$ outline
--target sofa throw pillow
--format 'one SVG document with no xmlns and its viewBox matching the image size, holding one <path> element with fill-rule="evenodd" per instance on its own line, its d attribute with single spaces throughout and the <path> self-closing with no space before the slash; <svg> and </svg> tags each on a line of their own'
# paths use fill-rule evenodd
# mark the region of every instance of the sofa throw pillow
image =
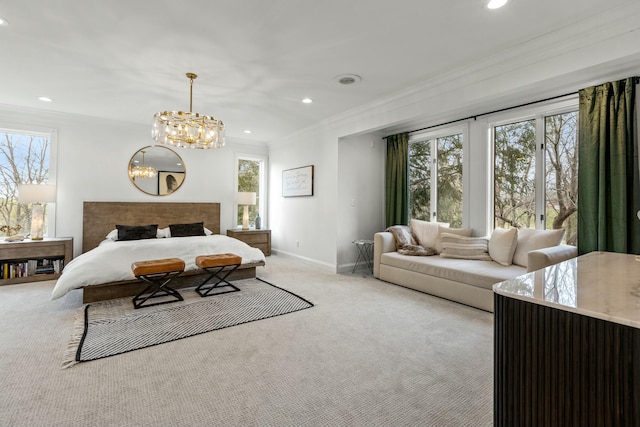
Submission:
<svg viewBox="0 0 640 427">
<path fill-rule="evenodd" d="M 467 237 L 471 237 L 472 231 L 471 229 L 453 228 L 446 227 L 441 225 L 439 225 L 438 237 L 436 241 L 436 245 L 435 249 L 438 254 L 442 252 L 442 246 L 441 237 L 443 233 L 447 233 Z"/>
<path fill-rule="evenodd" d="M 442 249 L 440 256 L 444 258 L 451 258 L 477 260 L 491 260 L 488 251 L 488 239 L 484 237 L 467 237 L 455 234 L 448 233 L 444 233 L 440 235 L 441 239 Z"/>
<path fill-rule="evenodd" d="M 559 245 L 562 241 L 565 230 L 563 229 L 551 230 L 537 230 L 526 228 L 522 228 L 518 230 L 517 245 L 513 259 L 514 264 L 527 268 L 528 258 L 528 252 L 535 250 Z"/>
<path fill-rule="evenodd" d="M 416 242 L 412 236 L 411 232 L 409 227 L 404 225 L 395 225 L 387 228 L 385 231 L 390 232 L 393 236 L 395 240 L 396 244 L 396 251 L 402 248 L 407 245 L 416 245 Z"/>
<path fill-rule="evenodd" d="M 432 222 L 414 219 L 410 219 L 410 226 L 411 232 L 417 244 L 426 248 L 435 248 L 438 236 L 439 228 L 439 224 L 445 227 L 449 227 L 449 223 L 444 223 Z"/>
<path fill-rule="evenodd" d="M 200 236 L 205 236 L 203 222 L 198 223 L 178 224 L 169 224 L 170 233 L 170 237 L 177 237 Z"/>
<path fill-rule="evenodd" d="M 518 235 L 518 229 L 514 228 L 511 229 L 497 228 L 492 232 L 489 242 L 488 248 L 489 254 L 492 260 L 502 265 L 507 266 L 512 266 L 514 254 L 516 250 Z"/>
<path fill-rule="evenodd" d="M 118 241 L 127 241 L 134 240 L 151 239 L 157 237 L 157 230 L 158 224 L 152 225 L 137 226 L 121 225 L 115 225 L 118 232 Z"/>
</svg>

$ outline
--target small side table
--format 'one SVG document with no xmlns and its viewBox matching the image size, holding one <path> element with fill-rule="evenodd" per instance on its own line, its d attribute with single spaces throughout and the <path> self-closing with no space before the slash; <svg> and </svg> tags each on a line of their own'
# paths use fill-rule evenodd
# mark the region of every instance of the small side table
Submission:
<svg viewBox="0 0 640 427">
<path fill-rule="evenodd" d="M 361 240 L 354 240 L 352 243 L 356 246 L 358 253 L 356 261 L 352 273 L 355 273 L 358 268 L 359 264 L 364 263 L 367 267 L 369 271 L 372 271 L 373 265 L 372 259 L 373 257 L 373 240 Z"/>
</svg>

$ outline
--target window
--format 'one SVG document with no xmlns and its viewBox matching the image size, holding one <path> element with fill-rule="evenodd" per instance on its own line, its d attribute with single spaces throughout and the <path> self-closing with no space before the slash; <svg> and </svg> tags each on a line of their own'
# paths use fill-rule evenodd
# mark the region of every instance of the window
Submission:
<svg viewBox="0 0 640 427">
<path fill-rule="evenodd" d="M 494 227 L 513 227 L 565 229 L 565 243 L 576 245 L 577 205 L 577 164 L 578 156 L 577 127 L 578 113 L 573 111 L 556 114 L 539 115 L 532 119 L 493 126 L 494 158 Z"/>
<path fill-rule="evenodd" d="M 256 192 L 256 205 L 249 207 L 249 224 L 251 229 L 255 225 L 256 219 L 260 215 L 261 228 L 266 228 L 266 202 L 266 184 L 265 172 L 266 158 L 258 156 L 237 156 L 237 192 Z M 236 226 L 242 226 L 242 220 L 243 210 L 236 207 Z"/>
<path fill-rule="evenodd" d="M 16 234 L 29 235 L 31 224 L 31 206 L 26 204 L 19 204 L 17 198 L 17 184 L 24 183 L 49 183 L 51 138 L 51 133 L 40 133 L 6 129 L 0 129 L 0 226 L 8 226 L 15 229 L 19 225 L 21 230 Z M 48 221 L 47 208 L 45 204 L 45 215 L 44 234 L 48 235 Z M 0 235 L 4 236 L 8 235 L 8 230 L 3 230 Z"/>
<path fill-rule="evenodd" d="M 451 227 L 462 227 L 463 203 L 463 133 L 457 133 L 433 138 L 417 138 L 409 144 L 409 212 L 410 218 L 431 221 L 448 222 Z M 436 185 L 432 185 L 435 181 Z"/>
</svg>

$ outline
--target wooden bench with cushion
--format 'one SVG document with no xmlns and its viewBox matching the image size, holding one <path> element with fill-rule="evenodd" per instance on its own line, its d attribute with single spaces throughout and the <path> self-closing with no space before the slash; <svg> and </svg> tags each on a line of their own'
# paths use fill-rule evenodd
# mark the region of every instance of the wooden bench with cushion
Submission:
<svg viewBox="0 0 640 427">
<path fill-rule="evenodd" d="M 241 290 L 226 280 L 229 275 L 239 267 L 242 262 L 242 258 L 236 254 L 228 253 L 223 254 L 204 255 L 196 257 L 196 265 L 202 269 L 209 273 L 208 277 L 195 289 L 201 297 L 210 296 L 239 291 Z M 209 283 L 209 281 L 215 277 L 216 283 Z M 218 289 L 231 288 L 223 291 L 218 292 Z"/>
<path fill-rule="evenodd" d="M 143 307 L 169 303 L 179 301 L 183 301 L 183 297 L 176 290 L 169 286 L 170 282 L 184 271 L 185 267 L 184 261 L 178 258 L 169 258 L 167 259 L 149 260 L 133 262 L 131 266 L 134 276 L 139 279 L 149 284 L 132 299 L 135 309 Z M 166 297 L 163 301 L 152 303 L 147 303 L 148 299 Z"/>
</svg>

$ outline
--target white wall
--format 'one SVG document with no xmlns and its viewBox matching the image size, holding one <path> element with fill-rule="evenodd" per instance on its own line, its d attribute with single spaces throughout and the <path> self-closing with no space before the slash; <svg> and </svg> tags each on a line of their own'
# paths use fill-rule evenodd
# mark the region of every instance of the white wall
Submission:
<svg viewBox="0 0 640 427">
<path fill-rule="evenodd" d="M 0 127 L 19 129 L 50 128 L 57 130 L 57 167 L 55 173 L 55 181 L 57 186 L 56 221 L 55 228 L 57 236 L 73 236 L 76 256 L 81 252 L 82 224 L 82 207 L 84 201 L 221 202 L 221 233 L 225 233 L 227 228 L 232 228 L 235 222 L 233 218 L 234 186 L 234 155 L 235 151 L 267 155 L 266 144 L 256 145 L 227 140 L 225 148 L 214 150 L 174 149 L 184 160 L 187 175 L 181 188 L 175 193 L 161 197 L 148 195 L 135 188 L 128 178 L 128 164 L 132 155 L 141 148 L 152 144 L 149 126 L 110 121 L 94 118 L 53 113 L 40 110 L 27 110 L 9 106 L 0 105 Z"/>
<path fill-rule="evenodd" d="M 337 232 L 336 236 L 337 254 L 337 271 L 348 271 L 352 269 L 357 257 L 357 250 L 352 241 L 358 239 L 372 240 L 374 233 L 383 229 L 385 225 L 385 213 L 384 202 L 386 145 L 379 132 L 365 134 L 341 138 L 338 144 L 338 180 L 337 203 Z"/>
<path fill-rule="evenodd" d="M 338 182 L 337 177 L 338 149 L 337 144 L 325 144 L 324 141 L 337 139 L 336 133 L 311 132 L 300 138 L 292 137 L 289 144 L 270 147 L 269 154 L 270 171 L 269 176 L 269 226 L 272 231 L 272 245 L 274 252 L 293 255 L 303 260 L 310 260 L 322 269 L 335 270 L 336 258 L 337 201 L 336 196 Z M 314 165 L 314 195 L 309 197 L 282 197 L 282 170 Z"/>
</svg>

